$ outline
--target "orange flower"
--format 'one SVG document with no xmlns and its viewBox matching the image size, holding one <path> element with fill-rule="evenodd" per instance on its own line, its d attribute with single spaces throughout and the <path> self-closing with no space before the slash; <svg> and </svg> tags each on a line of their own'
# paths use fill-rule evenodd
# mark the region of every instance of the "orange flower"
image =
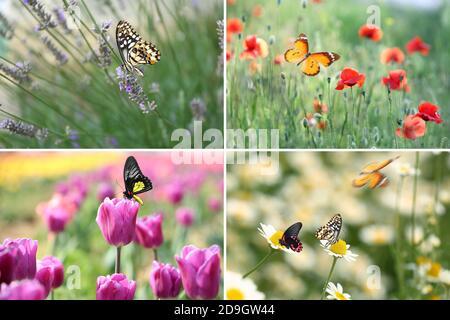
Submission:
<svg viewBox="0 0 450 320">
<path fill-rule="evenodd" d="M 263 13 L 263 7 L 260 5 L 256 5 L 253 7 L 252 14 L 255 17 L 261 17 Z"/>
<path fill-rule="evenodd" d="M 243 59 L 251 60 L 259 57 L 263 58 L 267 57 L 268 53 L 268 45 L 266 41 L 260 38 L 258 38 L 254 35 L 249 35 L 251 36 L 247 36 L 244 42 L 244 51 L 240 54 L 240 58 Z"/>
<path fill-rule="evenodd" d="M 408 115 L 404 120 L 403 127 L 401 128 L 397 128 L 396 130 L 396 134 L 397 136 L 402 138 L 414 140 L 417 138 L 424 136 L 426 132 L 426 124 L 424 120 L 420 117 L 416 115 Z"/>
<path fill-rule="evenodd" d="M 322 103 L 317 99 L 314 99 L 313 102 L 313 107 L 316 113 L 327 113 L 328 111 L 328 106 L 326 104 Z"/>
<path fill-rule="evenodd" d="M 273 62 L 274 62 L 275 65 L 280 65 L 285 61 L 284 56 L 285 55 L 279 54 L 281 55 L 276 55 Z"/>
<path fill-rule="evenodd" d="M 382 51 L 380 58 L 381 63 L 386 64 L 388 64 L 392 62 L 396 63 L 401 64 L 405 61 L 405 56 L 401 49 L 397 47 L 393 47 L 395 48 L 388 48 Z"/>
<path fill-rule="evenodd" d="M 327 127 L 327 121 L 323 120 L 320 120 L 317 124 L 317 128 L 321 130 L 325 130 Z"/>
<path fill-rule="evenodd" d="M 344 68 L 341 73 L 340 78 L 341 78 L 338 83 L 335 89 L 338 90 L 342 90 L 346 88 L 353 87 L 354 85 L 358 85 L 361 89 L 365 81 L 365 74 L 359 73 L 356 69 L 350 68 Z"/>
<path fill-rule="evenodd" d="M 368 24 L 361 26 L 359 30 L 359 36 L 367 38 L 375 42 L 376 42 L 380 41 L 383 35 L 383 34 L 382 30 L 378 27 L 374 25 L 371 25 Z"/>
<path fill-rule="evenodd" d="M 236 2 L 236 0 L 227 0 L 227 4 L 230 5 L 234 5 Z"/>
<path fill-rule="evenodd" d="M 405 92 L 409 92 L 410 88 L 407 82 L 406 71 L 401 69 L 390 71 L 389 72 L 389 76 L 384 78 L 382 78 L 382 83 L 389 86 L 390 90 L 404 90 Z"/>
<path fill-rule="evenodd" d="M 412 39 L 407 43 L 406 48 L 409 54 L 412 54 L 416 52 L 420 52 L 423 56 L 427 56 L 431 47 L 431 46 L 423 42 L 423 40 L 418 36 L 416 36 L 416 37 Z"/>
<path fill-rule="evenodd" d="M 257 61 L 252 61 L 249 65 L 249 71 L 251 75 L 255 75 L 256 73 L 260 73 L 262 69 L 262 68 L 261 64 L 256 62 Z"/>
</svg>

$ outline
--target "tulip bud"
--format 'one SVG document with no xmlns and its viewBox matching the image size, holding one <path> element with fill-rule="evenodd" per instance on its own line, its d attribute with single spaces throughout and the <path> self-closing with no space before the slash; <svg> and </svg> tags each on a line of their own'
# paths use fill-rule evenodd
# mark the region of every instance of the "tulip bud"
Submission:
<svg viewBox="0 0 450 320">
<path fill-rule="evenodd" d="M 97 278 L 96 297 L 97 300 L 133 300 L 136 288 L 136 282 L 128 279 L 124 274 L 112 274 L 114 275 L 101 276 Z"/>
<path fill-rule="evenodd" d="M 63 284 L 64 278 L 64 267 L 60 260 L 55 257 L 51 256 L 47 256 L 37 262 L 37 268 L 36 279 L 45 287 L 47 297 L 51 290 L 59 287 Z"/>
<path fill-rule="evenodd" d="M 173 298 L 177 297 L 180 291 L 181 287 L 181 279 L 179 271 L 174 267 L 169 264 L 165 264 L 155 261 L 153 261 L 152 269 L 150 275 L 150 285 L 152 289 L 154 295 L 159 298 Z"/>
<path fill-rule="evenodd" d="M 36 271 L 36 254 L 38 246 L 38 242 L 36 240 L 20 238 L 14 240 L 6 239 L 0 247 L 0 283 L 10 283 L 15 280 L 30 279 L 34 278 Z"/>
<path fill-rule="evenodd" d="M 136 226 L 136 237 L 135 241 L 141 245 L 146 248 L 158 248 L 163 242 L 163 236 L 162 227 L 163 217 L 162 213 L 152 216 L 148 216 L 137 219 Z"/>
<path fill-rule="evenodd" d="M 166 192 L 168 200 L 173 204 L 177 204 L 181 202 L 184 196 L 184 191 L 182 186 L 181 183 L 177 182 L 176 183 L 172 183 L 166 187 Z"/>
<path fill-rule="evenodd" d="M 105 198 L 99 207 L 97 215 L 96 221 L 106 241 L 110 244 L 118 247 L 126 245 L 133 241 L 135 236 L 136 220 L 138 212 L 140 207 L 138 203 L 132 200 L 126 199 L 113 199 Z"/>
<path fill-rule="evenodd" d="M 215 212 L 219 212 L 221 210 L 222 206 L 222 204 L 220 200 L 216 198 L 210 198 L 208 201 L 208 207 L 210 211 Z"/>
<path fill-rule="evenodd" d="M 46 298 L 45 289 L 43 285 L 37 280 L 33 280 L 28 279 L 20 281 L 15 281 L 8 285 L 4 284 L 0 285 L 0 300 L 43 300 Z"/>
<path fill-rule="evenodd" d="M 188 245 L 183 248 L 180 256 L 176 256 L 175 258 L 178 264 L 184 289 L 188 297 L 192 299 L 212 299 L 216 297 L 219 291 L 221 271 L 220 264 L 220 248 L 216 245 L 204 249 L 200 249 L 192 245 Z"/>
<path fill-rule="evenodd" d="M 194 211 L 188 208 L 179 208 L 178 210 L 177 208 L 175 215 L 176 215 L 176 219 L 178 223 L 185 227 L 188 227 L 192 225 L 194 221 Z"/>
</svg>

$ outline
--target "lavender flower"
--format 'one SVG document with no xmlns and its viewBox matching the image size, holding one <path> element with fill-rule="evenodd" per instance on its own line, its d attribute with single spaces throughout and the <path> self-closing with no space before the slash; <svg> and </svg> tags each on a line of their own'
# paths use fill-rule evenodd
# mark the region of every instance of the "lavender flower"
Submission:
<svg viewBox="0 0 450 320">
<path fill-rule="evenodd" d="M 44 128 L 38 128 L 33 125 L 7 118 L 7 119 L 0 121 L 0 129 L 4 129 L 14 134 L 15 134 L 32 138 L 35 138 L 39 140 L 43 140 L 47 138 L 48 134 L 48 129 Z"/>
<path fill-rule="evenodd" d="M 107 22 L 103 22 L 100 30 L 94 30 L 95 32 L 99 34 L 99 47 L 98 60 L 98 64 L 101 68 L 105 68 L 110 66 L 112 62 L 110 49 L 108 45 L 109 37 L 107 33 L 107 32 L 111 26 L 111 21 L 105 21 Z"/>
<path fill-rule="evenodd" d="M 44 44 L 51 52 L 59 63 L 60 65 L 64 65 L 68 60 L 67 54 L 66 54 L 58 49 L 56 47 L 54 43 L 46 36 L 42 36 L 41 39 L 41 40 Z"/>
<path fill-rule="evenodd" d="M 124 91 L 128 94 L 128 98 L 132 101 L 138 105 L 142 112 L 142 113 L 146 114 L 156 109 L 157 105 L 155 101 L 151 101 L 150 102 L 143 89 L 139 84 L 137 78 L 133 74 L 128 72 L 122 65 L 116 69 L 116 73 L 118 77 L 119 81 L 119 87 L 120 91 Z"/>
<path fill-rule="evenodd" d="M 207 110 L 205 102 L 202 99 L 198 98 L 194 98 L 190 103 L 190 107 L 193 114 L 194 119 L 198 121 L 202 121 L 205 120 L 205 115 Z"/>
<path fill-rule="evenodd" d="M 68 34 L 72 32 L 73 31 L 69 28 L 65 14 L 64 9 L 60 7 L 55 7 L 53 10 L 54 13 L 57 19 L 58 23 L 63 29 L 66 34 Z"/>
<path fill-rule="evenodd" d="M 23 0 L 24 4 L 29 6 L 33 12 L 37 15 L 38 18 L 40 23 L 37 29 L 40 31 L 49 28 L 54 28 L 58 25 L 57 24 L 52 18 L 51 14 L 45 11 L 45 9 L 41 2 L 37 0 Z"/>
<path fill-rule="evenodd" d="M 216 72 L 217 75 L 222 75 L 224 66 L 224 22 L 223 20 L 219 20 L 215 23 L 217 23 L 217 28 L 216 28 L 219 41 L 219 47 L 221 51 L 220 56 L 219 54 Z"/>
<path fill-rule="evenodd" d="M 11 39 L 13 37 L 14 33 L 14 29 L 13 27 L 2 13 L 0 13 L 0 22 L 2 25 L 0 28 L 0 36 L 1 36 L 7 39 Z"/>
<path fill-rule="evenodd" d="M 31 83 L 31 78 L 29 77 L 29 73 L 31 70 L 31 66 L 29 62 L 18 62 L 15 66 L 11 67 L 7 66 L 2 63 L 0 63 L 0 69 L 3 73 L 17 81 L 20 84 L 27 84 Z"/>
</svg>

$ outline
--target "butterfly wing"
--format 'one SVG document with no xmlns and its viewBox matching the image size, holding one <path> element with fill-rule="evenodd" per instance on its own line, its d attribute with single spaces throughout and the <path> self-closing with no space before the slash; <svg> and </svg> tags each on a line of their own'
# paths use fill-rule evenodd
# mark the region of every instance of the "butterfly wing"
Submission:
<svg viewBox="0 0 450 320">
<path fill-rule="evenodd" d="M 352 181 L 352 185 L 355 187 L 359 188 L 363 187 L 367 185 L 368 188 L 373 189 L 379 187 L 386 187 L 389 183 L 389 181 L 387 177 L 383 174 L 379 172 L 372 172 L 374 173 L 364 174 L 362 175 Z"/>
<path fill-rule="evenodd" d="M 129 53 L 132 47 L 141 40 L 141 38 L 134 29 L 127 21 L 121 20 L 118 24 L 116 28 L 116 40 L 117 46 L 119 50 L 120 55 L 125 66 L 130 72 L 133 68 L 129 61 Z"/>
<path fill-rule="evenodd" d="M 340 214 L 336 214 L 328 221 L 326 225 L 323 226 L 318 229 L 315 235 L 317 239 L 322 240 L 327 240 L 326 246 L 332 245 L 338 241 L 338 239 L 342 226 L 342 218 Z"/>
<path fill-rule="evenodd" d="M 318 53 L 313 53 L 308 57 L 314 60 L 323 66 L 327 67 L 331 65 L 331 64 L 340 59 L 340 55 L 337 54 L 332 52 L 316 52 Z"/>
<path fill-rule="evenodd" d="M 361 172 L 363 174 L 372 173 L 376 171 L 378 171 L 384 168 L 394 161 L 400 157 L 398 155 L 397 157 L 390 159 L 389 159 L 382 161 L 377 162 L 373 162 L 364 167 Z"/>
<path fill-rule="evenodd" d="M 299 36 L 294 43 L 294 48 L 289 49 L 286 51 L 284 56 L 286 61 L 289 62 L 293 63 L 297 63 L 301 62 L 309 51 L 308 39 L 306 35 L 302 33 Z"/>
<path fill-rule="evenodd" d="M 306 75 L 309 76 L 314 76 L 320 73 L 320 66 L 318 62 L 310 56 L 308 56 L 304 61 L 301 67 L 302 72 Z"/>
<path fill-rule="evenodd" d="M 136 160 L 133 156 L 129 156 L 126 161 L 124 168 L 124 180 L 125 184 L 126 192 L 134 195 L 142 193 L 151 190 L 153 187 L 151 181 L 148 177 L 144 176 Z"/>
<path fill-rule="evenodd" d="M 298 235 L 302 227 L 302 223 L 301 222 L 297 222 L 292 225 L 284 232 L 282 237 L 280 240 L 280 244 L 296 252 L 300 252 L 302 249 L 302 244 L 298 238 Z"/>
</svg>

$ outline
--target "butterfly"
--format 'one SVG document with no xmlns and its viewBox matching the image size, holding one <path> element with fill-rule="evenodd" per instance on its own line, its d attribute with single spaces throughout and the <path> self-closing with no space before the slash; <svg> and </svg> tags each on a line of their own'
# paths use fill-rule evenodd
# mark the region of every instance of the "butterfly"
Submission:
<svg viewBox="0 0 450 320">
<path fill-rule="evenodd" d="M 298 37 L 294 43 L 294 48 L 289 49 L 285 52 L 284 56 L 286 61 L 292 63 L 296 63 L 298 66 L 303 63 L 301 70 L 305 75 L 310 76 L 314 76 L 320 73 L 320 65 L 327 67 L 340 58 L 340 55 L 332 52 L 322 52 L 310 53 L 309 50 L 308 38 L 305 34 L 301 33 Z"/>
<path fill-rule="evenodd" d="M 352 185 L 358 188 L 362 187 L 366 185 L 371 189 L 378 187 L 386 187 L 389 183 L 389 179 L 384 174 L 378 171 L 387 166 L 394 161 L 400 157 L 398 156 L 391 159 L 384 160 L 379 162 L 375 162 L 371 163 L 364 167 L 360 173 L 360 176 L 352 181 Z"/>
<path fill-rule="evenodd" d="M 160 61 L 160 52 L 153 43 L 143 40 L 134 29 L 127 21 L 121 20 L 118 24 L 116 30 L 116 41 L 123 63 L 123 64 L 128 71 L 134 71 L 143 77 L 143 72 L 136 67 L 139 65 L 151 64 L 152 65 Z"/>
<path fill-rule="evenodd" d="M 143 200 L 136 195 L 142 193 L 149 191 L 153 188 L 151 180 L 147 177 L 143 175 L 136 160 L 133 156 L 127 157 L 124 167 L 124 176 L 125 190 L 123 193 L 124 197 L 128 199 L 134 199 L 141 205 L 143 205 Z"/>
<path fill-rule="evenodd" d="M 283 235 L 281 239 L 279 239 L 279 243 L 285 247 L 296 252 L 301 252 L 303 248 L 301 241 L 298 239 L 298 235 L 302 227 L 302 223 L 301 222 L 297 222 L 290 226 L 283 234 Z"/>
<path fill-rule="evenodd" d="M 326 245 L 327 247 L 337 242 L 342 226 L 342 218 L 340 214 L 336 214 L 323 226 L 318 229 L 315 234 L 315 237 L 320 240 L 325 240 L 327 241 Z"/>
</svg>

